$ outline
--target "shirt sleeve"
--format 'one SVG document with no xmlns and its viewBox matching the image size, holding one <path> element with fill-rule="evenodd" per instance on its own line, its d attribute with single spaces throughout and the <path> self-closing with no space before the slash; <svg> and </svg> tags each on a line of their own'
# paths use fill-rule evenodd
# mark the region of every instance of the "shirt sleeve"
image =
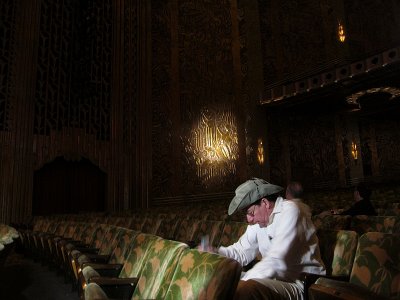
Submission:
<svg viewBox="0 0 400 300">
<path fill-rule="evenodd" d="M 254 279 L 258 280 L 274 278 L 283 278 L 287 277 L 288 265 L 293 257 L 301 257 L 302 251 L 301 247 L 302 243 L 299 239 L 303 236 L 303 228 L 300 222 L 300 211 L 296 204 L 287 204 L 279 216 L 275 216 L 275 231 L 271 240 L 271 243 L 269 248 L 262 260 L 258 263 L 244 275 L 243 280 Z"/>
<path fill-rule="evenodd" d="M 218 250 L 218 253 L 224 256 L 235 259 L 237 261 L 243 266 L 247 265 L 254 260 L 258 252 L 258 248 L 257 237 L 254 227 L 259 225 L 248 225 L 248 226 L 245 232 L 238 241 L 230 246 L 226 247 L 221 246 Z"/>
</svg>

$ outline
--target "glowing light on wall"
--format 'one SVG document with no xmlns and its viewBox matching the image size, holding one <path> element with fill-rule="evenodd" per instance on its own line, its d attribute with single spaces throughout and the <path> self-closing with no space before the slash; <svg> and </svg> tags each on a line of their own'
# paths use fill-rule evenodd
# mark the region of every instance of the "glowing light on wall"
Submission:
<svg viewBox="0 0 400 300">
<path fill-rule="evenodd" d="M 351 149 L 351 153 L 354 160 L 357 160 L 358 158 L 358 151 L 357 144 L 353 141 L 352 140 Z"/>
<path fill-rule="evenodd" d="M 340 42 L 344 42 L 346 38 L 344 27 L 339 21 L 338 23 L 338 37 L 340 41 Z"/>
<path fill-rule="evenodd" d="M 260 165 L 263 165 L 264 163 L 264 151 L 263 142 L 261 138 L 259 140 L 258 138 L 257 154 L 257 158 Z"/>
<path fill-rule="evenodd" d="M 201 113 L 199 118 L 192 131 L 189 146 L 186 150 L 193 154 L 197 168 L 197 175 L 201 178 L 206 181 L 216 177 L 223 176 L 230 174 L 236 174 L 236 161 L 238 157 L 238 143 L 236 123 L 235 117 L 230 110 L 223 111 L 204 109 Z"/>
</svg>

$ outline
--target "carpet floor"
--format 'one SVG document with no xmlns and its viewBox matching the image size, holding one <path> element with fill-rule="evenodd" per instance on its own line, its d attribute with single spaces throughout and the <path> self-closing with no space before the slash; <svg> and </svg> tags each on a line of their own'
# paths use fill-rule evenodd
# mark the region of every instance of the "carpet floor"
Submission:
<svg viewBox="0 0 400 300">
<path fill-rule="evenodd" d="M 48 266 L 45 266 L 38 262 L 34 262 L 32 259 L 25 257 L 21 254 L 12 251 L 8 257 L 4 266 L 0 270 L 0 300 L 74 300 L 79 300 L 77 291 L 72 291 L 71 283 L 65 283 L 63 274 L 57 274 L 56 270 L 50 270 Z"/>
</svg>

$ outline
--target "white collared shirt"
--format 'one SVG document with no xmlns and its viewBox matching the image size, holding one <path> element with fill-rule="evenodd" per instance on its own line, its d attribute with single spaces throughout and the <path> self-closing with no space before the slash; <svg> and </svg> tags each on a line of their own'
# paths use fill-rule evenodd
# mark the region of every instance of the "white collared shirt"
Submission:
<svg viewBox="0 0 400 300">
<path fill-rule="evenodd" d="M 220 247 L 218 251 L 220 254 L 237 260 L 243 267 L 253 261 L 260 252 L 262 259 L 249 270 L 245 274 L 241 279 L 246 280 L 253 279 L 263 283 L 263 280 L 270 279 L 276 279 L 290 282 L 294 282 L 298 279 L 301 272 L 307 272 L 317 274 L 325 274 L 325 268 L 321 259 L 318 243 L 318 239 L 315 233 L 315 228 L 311 220 L 311 215 L 309 207 L 300 200 L 296 199 L 292 200 L 286 200 L 278 196 L 267 227 L 262 228 L 257 224 L 248 226 L 245 233 L 240 237 L 239 241 L 228 247 Z"/>
</svg>

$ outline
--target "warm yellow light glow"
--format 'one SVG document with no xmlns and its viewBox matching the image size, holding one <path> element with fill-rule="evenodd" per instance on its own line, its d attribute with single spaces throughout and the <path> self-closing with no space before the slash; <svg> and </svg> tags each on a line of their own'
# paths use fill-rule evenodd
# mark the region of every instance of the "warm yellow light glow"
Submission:
<svg viewBox="0 0 400 300">
<path fill-rule="evenodd" d="M 213 111 L 205 109 L 201 112 L 200 117 L 192 131 L 190 144 L 186 150 L 193 153 L 197 168 L 198 176 L 204 180 L 208 180 L 214 177 L 224 176 L 236 173 L 236 161 L 238 157 L 238 143 L 236 123 L 234 115 L 230 110 L 221 111 L 217 110 Z"/>
<path fill-rule="evenodd" d="M 358 151 L 357 144 L 353 141 L 351 145 L 351 153 L 354 160 L 357 160 L 358 158 Z"/>
<path fill-rule="evenodd" d="M 343 26 L 339 21 L 338 26 L 338 35 L 340 42 L 344 42 L 346 38 L 345 31 Z"/>
<path fill-rule="evenodd" d="M 264 149 L 262 139 L 260 139 L 262 138 L 258 139 L 257 156 L 259 164 L 262 165 L 264 164 Z"/>
</svg>

